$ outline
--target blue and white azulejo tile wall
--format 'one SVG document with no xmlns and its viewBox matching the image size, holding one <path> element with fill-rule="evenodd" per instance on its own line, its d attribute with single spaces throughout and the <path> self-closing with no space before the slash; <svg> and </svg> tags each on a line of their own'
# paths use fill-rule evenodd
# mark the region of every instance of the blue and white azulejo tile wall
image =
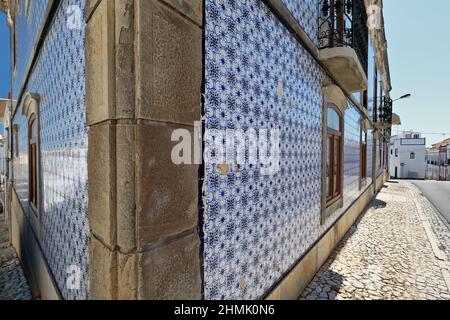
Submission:
<svg viewBox="0 0 450 320">
<path fill-rule="evenodd" d="M 344 210 L 335 213 L 325 224 L 321 226 L 322 109 L 323 105 L 321 89 L 332 82 L 316 62 L 260 0 L 237 1 L 233 0 L 206 0 L 205 22 L 205 94 L 204 117 L 206 130 L 217 129 L 279 129 L 281 133 L 280 146 L 280 170 L 274 175 L 262 175 L 258 167 L 247 164 L 237 170 L 231 169 L 224 175 L 216 164 L 205 163 L 203 230 L 204 234 L 204 291 L 206 299 L 260 299 L 279 281 L 326 229 L 330 227 Z M 350 106 L 345 115 L 346 138 L 344 154 L 345 160 L 344 202 L 348 207 L 361 193 L 359 186 L 359 142 L 360 116 L 356 108 Z M 315 1 L 284 1 L 314 40 L 317 21 Z"/>
<path fill-rule="evenodd" d="M 72 29 L 67 27 L 66 7 L 70 5 L 77 5 L 84 11 L 85 0 L 63 0 L 58 10 L 42 48 L 25 92 L 32 92 L 40 95 L 40 158 L 41 200 L 43 204 L 43 210 L 41 214 L 42 234 L 41 244 L 46 258 L 64 299 L 88 299 L 89 285 L 88 245 L 90 233 L 87 214 L 87 129 L 85 115 L 85 73 L 84 50 L 84 27 Z M 12 122 L 19 126 L 19 156 L 14 159 L 14 174 L 16 178 L 15 186 L 25 211 L 28 205 L 28 172 L 27 119 L 22 114 L 22 106 L 19 107 Z M 67 278 L 71 267 L 79 268 L 81 275 L 81 287 L 74 290 L 67 287 Z M 19 35 L 22 29 L 18 29 Z M 30 1 L 34 3 L 41 1 Z"/>
<path fill-rule="evenodd" d="M 317 45 L 319 41 L 317 36 L 319 28 L 319 0 L 282 0 L 282 1 L 312 41 L 314 43 Z"/>
<path fill-rule="evenodd" d="M 29 67 L 31 59 L 31 55 L 34 50 L 39 39 L 39 34 L 44 24 L 44 17 L 50 1 L 46 0 L 28 1 L 21 0 L 18 1 L 19 7 L 15 17 L 15 27 L 17 31 L 16 42 L 16 54 L 17 62 L 13 90 L 14 98 L 16 98 L 25 80 L 27 68 Z M 29 8 L 25 5 L 27 1 Z"/>
<path fill-rule="evenodd" d="M 277 128 L 281 130 L 281 155 L 280 172 L 271 176 L 262 176 L 258 168 L 247 165 L 239 172 L 229 172 L 227 176 L 221 175 L 217 167 L 206 163 L 205 174 L 204 260 L 205 299 L 250 299 L 261 298 L 273 284 L 277 282 L 317 237 L 320 221 L 322 104 L 321 88 L 329 81 L 318 65 L 260 0 L 243 1 L 215 0 L 206 2 L 205 54 L 206 82 L 205 124 L 207 129 L 265 129 Z M 277 92 L 280 82 L 283 87 L 283 99 L 279 98 Z"/>
</svg>

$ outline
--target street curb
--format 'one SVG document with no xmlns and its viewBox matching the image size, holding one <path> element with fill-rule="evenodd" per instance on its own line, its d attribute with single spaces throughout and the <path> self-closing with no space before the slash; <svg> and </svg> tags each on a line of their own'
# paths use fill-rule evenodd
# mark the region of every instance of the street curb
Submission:
<svg viewBox="0 0 450 320">
<path fill-rule="evenodd" d="M 421 197 L 425 199 L 434 210 L 436 214 L 436 216 L 449 230 L 450 232 L 450 225 L 448 221 L 444 218 L 440 212 L 436 207 L 422 192 L 416 185 L 410 185 L 410 191 L 412 187 L 415 190 L 412 192 L 416 192 Z"/>
<path fill-rule="evenodd" d="M 447 287 L 448 292 L 450 293 L 450 273 L 449 268 L 447 262 L 447 257 L 444 251 L 439 248 L 440 243 L 433 231 L 431 226 L 420 205 L 418 202 L 416 194 L 410 188 L 410 192 L 418 213 L 420 221 L 421 221 L 425 231 L 428 239 L 430 243 L 434 254 L 436 258 L 445 282 Z"/>
</svg>

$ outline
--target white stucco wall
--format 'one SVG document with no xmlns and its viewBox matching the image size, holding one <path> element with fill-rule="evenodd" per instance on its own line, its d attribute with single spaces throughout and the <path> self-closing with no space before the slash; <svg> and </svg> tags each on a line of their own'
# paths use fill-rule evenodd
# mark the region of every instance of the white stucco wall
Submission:
<svg viewBox="0 0 450 320">
<path fill-rule="evenodd" d="M 425 179 L 426 164 L 425 160 L 426 148 L 426 144 L 412 144 L 415 143 L 417 139 L 408 140 L 410 144 L 405 144 L 405 140 L 403 144 L 401 142 L 402 136 L 393 138 L 390 148 L 390 168 L 391 176 L 395 178 L 396 177 L 402 179 Z M 415 158 L 411 160 L 411 153 L 415 153 Z M 396 156 L 396 150 L 398 150 L 398 156 Z M 416 142 L 420 143 L 420 139 Z M 397 177 L 396 174 L 396 167 L 397 169 Z"/>
</svg>

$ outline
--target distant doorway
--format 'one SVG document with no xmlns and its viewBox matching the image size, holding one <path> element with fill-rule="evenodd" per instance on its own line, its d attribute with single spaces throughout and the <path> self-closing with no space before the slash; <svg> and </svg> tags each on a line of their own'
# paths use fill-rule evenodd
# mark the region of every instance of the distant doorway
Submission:
<svg viewBox="0 0 450 320">
<path fill-rule="evenodd" d="M 398 167 L 395 167 L 395 179 L 398 179 Z"/>
</svg>

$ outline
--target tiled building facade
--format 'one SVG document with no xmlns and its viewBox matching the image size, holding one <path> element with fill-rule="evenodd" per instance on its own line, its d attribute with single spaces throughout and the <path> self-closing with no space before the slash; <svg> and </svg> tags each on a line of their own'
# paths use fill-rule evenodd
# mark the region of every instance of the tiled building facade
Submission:
<svg viewBox="0 0 450 320">
<path fill-rule="evenodd" d="M 11 163 L 9 208 L 13 230 L 12 242 L 21 254 L 36 295 L 46 298 L 83 299 L 229 299 L 296 298 L 387 177 L 387 142 L 390 134 L 386 108 L 390 89 L 389 71 L 383 25 L 368 30 L 362 26 L 365 48 L 358 50 L 356 42 L 331 45 L 320 36 L 326 16 L 341 13 L 330 5 L 336 1 L 263 0 L 94 0 L 32 1 L 10 1 L 9 11 L 13 19 L 15 60 L 12 90 L 14 103 L 9 127 Z M 204 160 L 201 164 L 174 164 L 170 157 L 174 145 L 173 132 L 179 129 L 189 133 L 194 143 L 209 131 L 278 129 L 280 133 L 278 171 L 271 175 L 262 174 L 261 168 L 250 163 L 239 165 Z M 382 8 L 382 1 L 351 1 L 352 19 L 365 21 L 373 8 Z M 332 109 L 339 115 L 340 124 L 329 141 L 330 122 Z M 34 155 L 32 123 L 38 118 L 38 153 Z M 70 285 L 74 266 L 81 276 L 77 289 Z M 327 186 L 335 191 L 327 198 Z M 33 183 L 33 171 L 38 178 Z"/>
<path fill-rule="evenodd" d="M 11 167 L 12 197 L 16 197 L 23 213 L 18 219 L 24 219 L 29 222 L 20 227 L 14 223 L 14 242 L 24 260 L 34 255 L 28 251 L 34 249 L 20 245 L 32 241 L 38 243 L 42 251 L 39 253 L 45 260 L 62 297 L 66 299 L 88 299 L 89 283 L 88 254 L 89 228 L 87 212 L 87 130 L 85 112 L 85 78 L 84 45 L 84 28 L 68 29 L 67 24 L 67 11 L 70 5 L 79 5 L 82 11 L 85 5 L 83 1 L 63 1 L 57 7 L 52 1 L 20 1 L 14 4 L 16 8 L 14 17 L 16 38 L 12 93 L 15 100 L 19 102 L 14 109 L 11 119 Z M 26 113 L 25 106 L 29 102 L 26 98 L 29 93 L 36 94 L 39 98 L 39 107 L 37 112 L 39 119 L 39 168 L 40 200 L 37 206 L 33 208 L 29 200 L 30 178 L 29 165 L 29 117 Z M 80 268 L 82 277 L 80 289 L 70 291 L 66 285 L 68 271 L 73 264 Z M 40 34 L 50 13 L 52 20 L 44 38 Z M 37 59 L 31 66 L 34 55 Z M 28 269 L 29 274 L 33 274 L 33 270 Z"/>
</svg>

